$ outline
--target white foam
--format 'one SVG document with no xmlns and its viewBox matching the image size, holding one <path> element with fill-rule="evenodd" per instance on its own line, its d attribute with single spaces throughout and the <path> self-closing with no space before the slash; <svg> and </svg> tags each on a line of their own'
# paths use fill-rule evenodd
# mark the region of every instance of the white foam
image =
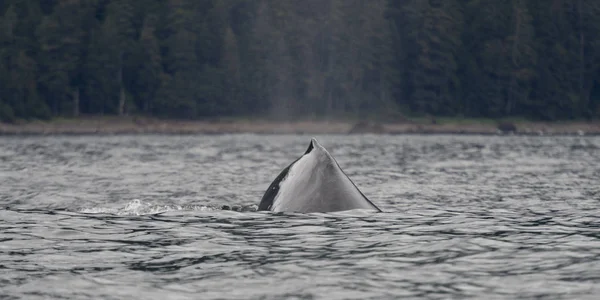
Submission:
<svg viewBox="0 0 600 300">
<path fill-rule="evenodd" d="M 162 213 L 172 211 L 186 211 L 190 210 L 197 211 L 211 211 L 216 209 L 206 206 L 188 206 L 184 207 L 179 205 L 158 205 L 145 202 L 138 199 L 134 199 L 121 208 L 96 207 L 79 209 L 79 212 L 93 214 L 105 214 L 128 215 L 148 215 Z"/>
<path fill-rule="evenodd" d="M 100 207 L 82 208 L 77 210 L 78 212 L 88 214 L 111 214 L 123 216 L 132 216 L 149 215 L 175 211 L 202 211 L 200 212 L 211 211 L 230 210 L 239 211 L 256 211 L 258 206 L 254 205 L 242 206 L 238 205 L 230 206 L 226 209 L 221 207 L 216 207 L 204 205 L 159 205 L 146 202 L 139 199 L 134 199 L 121 208 Z"/>
</svg>

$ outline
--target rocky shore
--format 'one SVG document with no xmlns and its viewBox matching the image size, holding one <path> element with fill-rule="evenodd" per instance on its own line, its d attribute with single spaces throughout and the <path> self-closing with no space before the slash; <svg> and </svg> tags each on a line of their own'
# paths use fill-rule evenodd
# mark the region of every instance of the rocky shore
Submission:
<svg viewBox="0 0 600 300">
<path fill-rule="evenodd" d="M 346 121 L 297 121 L 283 122 L 260 120 L 222 120 L 200 121 L 169 120 L 135 117 L 87 117 L 75 119 L 61 119 L 44 122 L 43 121 L 19 122 L 14 124 L 0 123 L 0 135 L 82 135 L 97 134 L 104 135 L 127 134 L 239 134 L 243 133 L 260 134 L 481 134 L 485 135 L 498 134 L 549 135 L 600 135 L 600 122 L 523 122 L 509 123 L 483 122 L 479 123 L 453 122 L 438 123 L 434 122 L 423 123 L 411 122 L 387 122 L 365 121 L 358 122 Z"/>
</svg>

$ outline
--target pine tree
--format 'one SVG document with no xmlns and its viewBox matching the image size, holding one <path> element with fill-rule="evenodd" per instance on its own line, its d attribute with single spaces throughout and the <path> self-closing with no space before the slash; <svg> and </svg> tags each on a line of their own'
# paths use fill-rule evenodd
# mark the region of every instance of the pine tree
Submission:
<svg viewBox="0 0 600 300">
<path fill-rule="evenodd" d="M 456 75 L 458 67 L 456 56 L 462 46 L 461 35 L 463 20 L 463 14 L 457 2 L 453 1 L 443 1 L 438 3 L 433 3 L 422 8 L 422 26 L 415 40 L 418 46 L 418 53 L 415 63 L 415 69 L 411 78 L 411 84 L 414 91 L 411 96 L 414 107 L 417 111 L 437 115 L 452 115 L 456 113 L 457 105 L 452 105 L 459 89 L 459 80 Z"/>
<path fill-rule="evenodd" d="M 44 17 L 36 32 L 41 45 L 41 59 L 43 70 L 40 75 L 40 83 L 50 101 L 55 115 L 79 115 L 80 109 L 80 92 L 83 86 L 82 68 L 87 49 L 87 31 L 90 25 L 88 21 L 94 13 L 94 1 L 70 0 L 61 0 L 56 4 L 51 15 Z"/>
<path fill-rule="evenodd" d="M 155 99 L 156 93 L 164 76 L 162 68 L 162 57 L 161 57 L 159 41 L 155 34 L 158 18 L 156 15 L 148 15 L 145 20 L 140 36 L 138 52 L 140 59 L 137 69 L 133 91 L 137 94 L 137 104 L 144 113 L 150 113 L 153 107 L 153 103 Z"/>
<path fill-rule="evenodd" d="M 0 24 L 0 66 L 2 81 L 0 85 L 2 108 L 3 119 L 26 118 L 48 118 L 50 113 L 42 97 L 38 94 L 37 78 L 40 67 L 34 58 L 36 54 L 37 42 L 33 33 L 35 27 L 41 18 L 41 11 L 38 3 L 15 1 L 10 1 Z"/>
</svg>

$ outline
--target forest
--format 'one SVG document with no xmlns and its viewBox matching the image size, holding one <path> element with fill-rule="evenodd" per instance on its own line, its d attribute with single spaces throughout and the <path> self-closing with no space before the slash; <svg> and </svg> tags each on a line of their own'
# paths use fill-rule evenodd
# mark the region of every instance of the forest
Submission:
<svg viewBox="0 0 600 300">
<path fill-rule="evenodd" d="M 0 120 L 6 121 L 79 117 L 89 115 L 140 115 L 164 118 L 197 119 L 220 117 L 265 117 L 279 119 L 354 117 L 438 116 L 464 118 L 497 118 L 516 117 L 537 120 L 593 120 L 600 117 L 600 1 L 595 0 L 103 0 L 2 0 L 0 4 Z"/>
</svg>

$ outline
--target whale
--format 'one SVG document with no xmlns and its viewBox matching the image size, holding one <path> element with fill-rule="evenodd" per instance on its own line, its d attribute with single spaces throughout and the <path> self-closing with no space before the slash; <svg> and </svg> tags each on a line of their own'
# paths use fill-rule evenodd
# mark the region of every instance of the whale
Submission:
<svg viewBox="0 0 600 300">
<path fill-rule="evenodd" d="M 365 196 L 345 173 L 331 154 L 313 137 L 305 153 L 281 171 L 268 187 L 263 196 L 258 207 L 258 211 L 286 212 L 307 213 L 344 211 L 358 209 L 371 210 L 377 212 L 382 211 Z"/>
</svg>

